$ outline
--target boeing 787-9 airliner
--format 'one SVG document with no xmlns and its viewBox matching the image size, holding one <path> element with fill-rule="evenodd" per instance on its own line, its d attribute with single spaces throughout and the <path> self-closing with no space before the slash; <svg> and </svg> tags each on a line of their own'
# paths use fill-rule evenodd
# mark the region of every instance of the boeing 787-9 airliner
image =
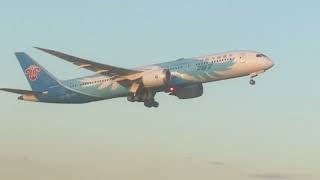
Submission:
<svg viewBox="0 0 320 180">
<path fill-rule="evenodd" d="M 271 59 L 265 55 L 261 53 L 253 51 L 234 51 L 190 58 L 181 58 L 177 60 L 163 63 L 149 65 L 131 69 L 123 68 L 94 62 L 86 59 L 80 58 L 56 51 L 42 48 L 36 48 L 42 51 L 72 63 L 80 67 L 94 72 L 94 75 L 77 78 L 69 80 L 59 80 L 56 78 L 24 52 L 17 52 L 15 54 L 33 91 L 27 90 L 1 88 L 0 90 L 7 91 L 13 93 L 20 94 L 19 100 L 50 103 L 67 103 L 71 104 L 84 103 L 120 97 L 126 97 L 129 102 L 143 102 L 146 107 L 158 107 L 159 103 L 155 101 L 155 96 L 157 92 L 164 92 L 182 99 L 186 99 L 200 97 L 203 93 L 203 83 L 246 76 L 250 76 L 250 85 L 256 84 L 254 78 L 272 67 L 273 63 Z"/>
</svg>

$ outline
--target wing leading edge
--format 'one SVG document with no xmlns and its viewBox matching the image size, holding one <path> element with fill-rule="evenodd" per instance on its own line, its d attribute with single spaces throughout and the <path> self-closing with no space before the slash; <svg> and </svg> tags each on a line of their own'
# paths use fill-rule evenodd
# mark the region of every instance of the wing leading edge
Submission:
<svg viewBox="0 0 320 180">
<path fill-rule="evenodd" d="M 47 49 L 36 47 L 35 48 L 44 52 L 52 55 L 67 61 L 74 64 L 75 65 L 79 66 L 80 68 L 84 68 L 91 71 L 101 74 L 109 76 L 126 76 L 134 74 L 140 73 L 141 71 L 134 70 L 122 68 L 114 66 L 98 63 L 85 59 L 66 54 L 58 51 Z"/>
</svg>

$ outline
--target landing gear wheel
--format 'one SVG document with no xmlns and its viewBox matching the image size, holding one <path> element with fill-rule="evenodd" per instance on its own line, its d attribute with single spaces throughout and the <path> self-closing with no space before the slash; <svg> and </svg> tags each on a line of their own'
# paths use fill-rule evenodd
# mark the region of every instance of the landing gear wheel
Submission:
<svg viewBox="0 0 320 180">
<path fill-rule="evenodd" d="M 152 107 L 152 103 L 148 102 L 144 102 L 144 106 L 149 107 L 147 108 L 151 108 Z"/>
<path fill-rule="evenodd" d="M 155 101 L 155 102 L 152 103 L 153 107 L 159 107 L 159 103 Z"/>
<path fill-rule="evenodd" d="M 127 100 L 130 102 L 134 102 L 135 101 L 134 96 L 135 95 L 131 94 L 127 96 Z"/>
<path fill-rule="evenodd" d="M 251 79 L 249 83 L 251 84 L 249 85 L 255 85 L 256 84 L 255 80 Z"/>
<path fill-rule="evenodd" d="M 151 102 L 147 101 L 143 103 L 145 104 L 144 105 L 149 108 L 154 107 L 159 107 L 159 103 L 155 101 Z"/>
</svg>

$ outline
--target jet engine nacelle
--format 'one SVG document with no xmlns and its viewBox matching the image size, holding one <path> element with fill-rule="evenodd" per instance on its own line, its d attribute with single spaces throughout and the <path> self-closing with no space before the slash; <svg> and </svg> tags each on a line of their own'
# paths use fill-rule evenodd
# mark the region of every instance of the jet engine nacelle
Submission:
<svg viewBox="0 0 320 180">
<path fill-rule="evenodd" d="M 142 82 L 143 86 L 147 88 L 151 88 L 160 87 L 166 85 L 170 79 L 171 75 L 170 71 L 166 69 L 158 69 L 156 70 L 152 70 L 144 72 L 144 73 L 142 76 Z"/>
<path fill-rule="evenodd" d="M 203 88 L 202 84 L 196 84 L 192 85 L 181 87 L 176 88 L 174 92 L 170 93 L 170 95 L 172 95 L 176 96 L 180 99 L 187 99 L 194 98 L 202 96 L 203 92 Z"/>
</svg>

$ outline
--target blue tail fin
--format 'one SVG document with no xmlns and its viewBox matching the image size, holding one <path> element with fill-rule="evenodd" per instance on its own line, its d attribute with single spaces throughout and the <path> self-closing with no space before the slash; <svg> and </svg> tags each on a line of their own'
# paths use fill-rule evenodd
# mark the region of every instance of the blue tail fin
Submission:
<svg viewBox="0 0 320 180">
<path fill-rule="evenodd" d="M 60 86 L 57 79 L 41 66 L 24 52 L 16 52 L 15 54 L 18 60 L 27 79 L 33 91 L 42 92 L 48 91 L 49 88 L 55 86 Z"/>
</svg>

